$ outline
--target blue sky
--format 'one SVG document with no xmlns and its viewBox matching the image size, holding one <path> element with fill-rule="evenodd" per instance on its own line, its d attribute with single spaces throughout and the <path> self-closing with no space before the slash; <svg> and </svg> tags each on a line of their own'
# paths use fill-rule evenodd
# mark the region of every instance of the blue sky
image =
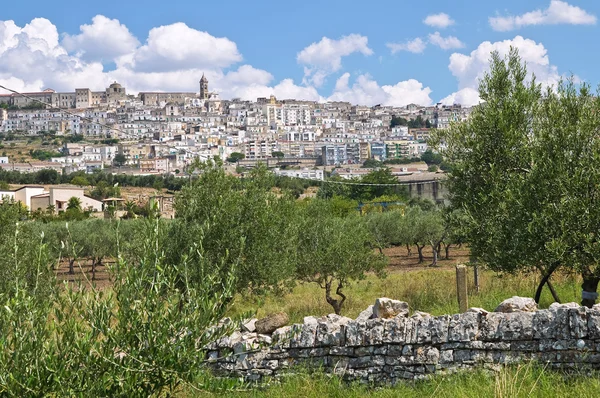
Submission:
<svg viewBox="0 0 600 398">
<path fill-rule="evenodd" d="M 550 85 L 570 73 L 596 86 L 600 81 L 597 65 L 600 49 L 597 17 L 600 13 L 600 2 L 576 0 L 488 1 L 388 1 L 366 2 L 331 0 L 295 2 L 267 1 L 252 2 L 232 0 L 227 2 L 185 1 L 106 1 L 98 2 L 30 0 L 3 4 L 0 18 L 0 83 L 22 90 L 34 91 L 48 87 L 61 91 L 72 91 L 76 86 L 101 89 L 115 79 L 132 91 L 198 91 L 198 79 L 205 71 L 211 86 L 225 98 L 240 97 L 247 99 L 274 94 L 281 98 L 300 98 L 318 100 L 343 100 L 369 105 L 380 103 L 400 106 L 413 102 L 427 105 L 435 102 L 472 104 L 478 101 L 476 93 L 477 79 L 486 70 L 489 51 L 495 49 L 505 53 L 511 45 L 518 46 L 540 81 Z"/>
</svg>

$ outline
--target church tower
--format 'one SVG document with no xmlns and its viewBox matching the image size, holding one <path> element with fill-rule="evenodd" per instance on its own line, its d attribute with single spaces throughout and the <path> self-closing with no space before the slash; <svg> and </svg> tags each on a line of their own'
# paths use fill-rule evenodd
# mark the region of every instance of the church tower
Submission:
<svg viewBox="0 0 600 398">
<path fill-rule="evenodd" d="M 201 80 L 200 81 L 200 99 L 203 100 L 207 100 L 209 97 L 208 82 L 207 78 L 206 78 L 203 73 Z"/>
</svg>

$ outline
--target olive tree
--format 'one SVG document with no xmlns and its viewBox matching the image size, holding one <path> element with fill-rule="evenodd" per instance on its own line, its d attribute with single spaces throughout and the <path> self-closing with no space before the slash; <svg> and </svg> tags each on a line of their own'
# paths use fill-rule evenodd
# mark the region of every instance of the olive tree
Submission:
<svg viewBox="0 0 600 398">
<path fill-rule="evenodd" d="M 226 174 L 219 160 L 197 165 L 200 177 L 181 190 L 175 203 L 176 217 L 171 224 L 168 238 L 167 257 L 170 262 L 178 263 L 185 254 L 189 262 L 200 261 L 218 262 L 225 257 L 239 263 L 236 269 L 236 288 L 240 291 L 249 289 L 255 292 L 267 290 L 277 290 L 283 287 L 282 283 L 289 279 L 293 273 L 296 253 L 297 225 L 295 221 L 296 205 L 294 199 L 286 194 L 278 195 L 271 191 L 273 177 L 264 166 L 260 166 L 250 172 L 249 178 L 242 179 Z M 201 248 L 205 259 L 200 259 L 194 247 Z M 201 278 L 199 273 L 195 278 Z"/>
<path fill-rule="evenodd" d="M 374 272 L 382 276 L 386 263 L 384 255 L 373 252 L 373 239 L 366 226 L 358 216 L 342 218 L 336 217 L 331 214 L 327 205 L 320 200 L 316 200 L 304 209 L 301 225 L 299 232 L 298 263 L 296 270 L 296 276 L 299 280 L 318 284 L 325 292 L 326 301 L 333 307 L 335 313 L 339 315 L 347 297 L 344 289 L 353 281 L 363 279 L 367 272 Z"/>
<path fill-rule="evenodd" d="M 493 269 L 507 272 L 530 271 L 542 272 L 543 277 L 535 296 L 538 301 L 544 283 L 559 266 L 580 273 L 583 278 L 582 305 L 592 306 L 595 301 L 597 286 L 600 280 L 600 241 L 597 236 L 600 225 L 600 210 L 598 206 L 600 173 L 597 163 L 600 158 L 600 99 L 583 83 L 578 89 L 572 81 L 562 82 L 556 87 L 544 90 L 529 74 L 516 49 L 512 49 L 505 59 L 492 52 L 490 70 L 480 82 L 478 91 L 483 102 L 474 109 L 468 121 L 452 125 L 449 130 L 437 132 L 434 144 L 445 143 L 444 155 L 454 164 L 449 177 L 452 206 L 465 211 L 466 231 L 472 254 Z"/>
</svg>

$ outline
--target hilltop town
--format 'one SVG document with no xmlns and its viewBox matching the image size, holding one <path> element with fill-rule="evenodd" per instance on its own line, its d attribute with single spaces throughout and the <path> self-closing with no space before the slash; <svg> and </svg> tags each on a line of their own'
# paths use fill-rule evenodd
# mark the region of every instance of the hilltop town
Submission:
<svg viewBox="0 0 600 398">
<path fill-rule="evenodd" d="M 81 170 L 91 173 L 97 169 L 120 166 L 119 172 L 138 174 L 181 174 L 194 159 L 204 160 L 217 156 L 239 165 L 249 166 L 258 161 L 269 162 L 269 166 L 278 166 L 276 172 L 309 179 L 324 179 L 324 173 L 313 170 L 318 166 L 333 167 L 362 164 L 368 160 L 408 159 L 419 157 L 428 150 L 427 140 L 431 128 L 445 129 L 452 122 L 467 120 L 472 108 L 459 105 L 447 106 L 439 104 L 425 107 L 414 104 L 403 107 L 357 105 L 346 102 L 329 102 L 323 103 L 290 99 L 258 98 L 254 101 L 220 99 L 218 93 L 209 91 L 209 81 L 203 74 L 199 84 L 199 92 L 140 92 L 136 95 L 127 94 L 126 88 L 115 82 L 103 91 L 93 91 L 87 88 L 78 88 L 71 92 L 56 92 L 50 88 L 41 92 L 0 94 L 0 137 L 3 141 L 0 168 L 28 173 L 48 168 L 68 173 Z M 13 140 L 38 136 L 50 137 L 43 150 L 50 154 L 42 158 L 32 151 L 30 145 L 16 152 Z M 360 176 L 360 172 L 344 171 L 345 178 Z M 77 137 L 64 144 L 55 137 Z"/>
</svg>

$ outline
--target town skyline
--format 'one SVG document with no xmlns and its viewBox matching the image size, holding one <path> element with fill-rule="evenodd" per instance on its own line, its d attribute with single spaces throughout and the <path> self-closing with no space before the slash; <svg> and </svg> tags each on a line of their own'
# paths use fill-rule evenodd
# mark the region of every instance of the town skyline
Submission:
<svg viewBox="0 0 600 398">
<path fill-rule="evenodd" d="M 332 2 L 317 9 L 308 2 L 308 18 L 298 32 L 301 11 L 282 16 L 290 6 L 264 2 L 254 6 L 234 2 L 227 11 L 214 4 L 188 5 L 186 12 L 173 8 L 155 10 L 150 1 L 143 10 L 151 12 L 142 20 L 134 19 L 135 4 L 122 5 L 109 1 L 84 11 L 73 9 L 68 19 L 57 12 L 61 7 L 35 1 L 27 8 L 12 4 L 6 7 L 0 21 L 0 65 L 0 84 L 18 91 L 34 92 L 50 88 L 63 93 L 83 86 L 100 91 L 116 80 L 134 94 L 144 91 L 197 91 L 197 83 L 203 72 L 222 99 L 239 98 L 249 100 L 274 95 L 279 98 L 318 101 L 345 101 L 359 105 L 405 106 L 412 103 L 426 106 L 438 103 L 472 105 L 478 103 L 477 82 L 487 68 L 489 55 L 494 49 L 505 55 L 511 46 L 517 47 L 540 82 L 551 85 L 572 74 L 579 80 L 595 84 L 599 79 L 592 67 L 596 44 L 592 38 L 597 26 L 598 4 L 582 1 L 541 0 L 524 4 L 513 1 L 505 2 L 503 10 L 494 5 L 464 4 L 451 8 L 438 4 L 382 4 L 379 10 L 359 10 Z M 574 39 L 590 50 L 584 54 L 567 43 Z M 336 17 L 323 24 L 313 24 L 335 10 Z M 396 23 L 390 23 L 389 14 L 403 14 Z M 368 23 L 367 19 L 378 15 L 382 23 Z"/>
</svg>

